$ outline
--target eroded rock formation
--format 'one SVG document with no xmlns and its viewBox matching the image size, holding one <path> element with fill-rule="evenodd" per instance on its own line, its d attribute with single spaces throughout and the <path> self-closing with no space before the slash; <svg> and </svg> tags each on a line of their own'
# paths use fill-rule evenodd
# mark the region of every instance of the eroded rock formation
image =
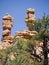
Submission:
<svg viewBox="0 0 49 65">
<path fill-rule="evenodd" d="M 34 35 L 38 33 L 35 31 L 24 30 L 20 32 L 16 32 L 16 34 L 14 38 L 19 38 L 20 37 L 26 39 L 31 39 L 33 35 L 34 37 Z"/>
<path fill-rule="evenodd" d="M 35 20 L 35 17 L 34 13 L 35 15 L 35 10 L 31 8 L 29 8 L 28 10 L 27 8 L 27 13 L 25 21 L 28 22 L 33 22 L 31 21 Z"/>
<path fill-rule="evenodd" d="M 13 25 L 13 18 L 8 14 L 7 14 L 1 19 L 3 19 L 2 26 L 3 28 L 2 39 L 3 42 L 9 41 L 7 42 L 12 43 L 13 36 L 12 38 L 11 33 L 11 29 Z"/>
<path fill-rule="evenodd" d="M 21 37 L 27 39 L 31 39 L 32 37 L 33 36 L 37 33 L 34 29 L 35 16 L 35 12 L 34 9 L 30 8 L 28 9 L 27 10 L 27 14 L 25 18 L 25 21 L 28 27 L 28 30 L 24 30 L 20 32 L 16 32 L 16 34 L 14 38 L 18 38 Z M 32 24 L 32 32 L 30 29 L 31 26 L 29 25 Z"/>
<path fill-rule="evenodd" d="M 35 18 L 35 10 L 31 8 L 30 8 L 28 9 L 27 10 L 27 14 L 25 20 L 25 21 L 27 25 L 29 30 L 31 30 L 30 28 L 31 28 L 30 24 L 32 24 L 32 29 L 33 31 L 34 29 Z"/>
</svg>

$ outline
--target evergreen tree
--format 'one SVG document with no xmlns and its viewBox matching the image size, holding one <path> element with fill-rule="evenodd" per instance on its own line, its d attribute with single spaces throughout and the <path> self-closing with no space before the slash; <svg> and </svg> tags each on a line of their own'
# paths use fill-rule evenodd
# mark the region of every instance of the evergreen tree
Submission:
<svg viewBox="0 0 49 65">
<path fill-rule="evenodd" d="M 42 47 L 44 59 L 43 60 L 43 65 L 48 65 L 48 56 L 49 50 L 47 46 L 48 45 L 49 35 L 49 17 L 44 15 L 43 18 L 38 20 L 36 24 L 36 30 L 38 33 L 35 37 L 35 39 L 43 41 L 43 46 Z"/>
</svg>

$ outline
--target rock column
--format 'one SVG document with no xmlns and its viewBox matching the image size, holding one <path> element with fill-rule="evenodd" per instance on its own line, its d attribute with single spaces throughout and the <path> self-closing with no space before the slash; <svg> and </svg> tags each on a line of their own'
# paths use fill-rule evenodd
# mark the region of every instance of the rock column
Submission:
<svg viewBox="0 0 49 65">
<path fill-rule="evenodd" d="M 3 19 L 2 26 L 3 28 L 2 39 L 3 42 L 7 42 L 12 43 L 13 36 L 12 38 L 11 33 L 11 29 L 13 25 L 13 18 L 8 14 L 7 14 L 1 19 Z"/>
<path fill-rule="evenodd" d="M 27 10 L 27 14 L 25 20 L 25 21 L 27 25 L 29 30 L 34 30 L 34 26 L 35 20 L 35 13 L 34 9 L 30 8 L 28 9 Z"/>
</svg>

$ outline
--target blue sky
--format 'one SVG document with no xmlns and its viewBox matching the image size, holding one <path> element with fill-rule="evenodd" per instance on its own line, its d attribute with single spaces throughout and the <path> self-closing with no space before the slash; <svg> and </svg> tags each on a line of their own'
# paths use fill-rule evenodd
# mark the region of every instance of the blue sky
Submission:
<svg viewBox="0 0 49 65">
<path fill-rule="evenodd" d="M 35 10 L 36 19 L 39 18 L 41 18 L 45 12 L 47 16 L 48 14 L 49 16 L 49 0 L 0 0 L 0 41 L 2 37 L 2 17 L 7 13 L 8 13 L 14 18 L 14 22 L 12 30 L 11 34 L 12 32 L 12 36 L 13 34 L 14 36 L 16 31 L 21 31 L 27 29 L 25 21 L 26 11 L 28 8 L 34 8 Z"/>
</svg>

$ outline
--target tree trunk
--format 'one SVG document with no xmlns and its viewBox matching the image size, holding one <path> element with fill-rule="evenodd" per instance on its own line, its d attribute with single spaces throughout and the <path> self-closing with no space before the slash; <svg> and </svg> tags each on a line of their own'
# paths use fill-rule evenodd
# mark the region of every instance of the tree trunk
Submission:
<svg viewBox="0 0 49 65">
<path fill-rule="evenodd" d="M 43 65 L 48 65 L 48 57 L 47 46 L 47 37 L 44 37 L 43 44 L 43 54 L 44 58 L 43 61 Z"/>
</svg>

